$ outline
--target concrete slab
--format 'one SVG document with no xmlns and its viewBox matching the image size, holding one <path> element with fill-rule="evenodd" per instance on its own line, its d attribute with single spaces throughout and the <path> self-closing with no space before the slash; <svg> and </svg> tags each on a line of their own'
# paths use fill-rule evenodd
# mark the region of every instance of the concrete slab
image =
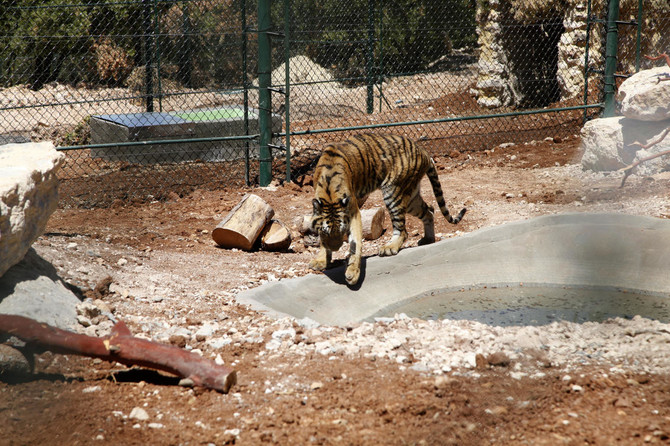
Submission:
<svg viewBox="0 0 670 446">
<path fill-rule="evenodd" d="M 617 287 L 657 294 L 670 295 L 670 276 L 666 267 L 670 264 L 670 221 L 656 218 L 616 214 L 594 214 L 578 213 L 547 216 L 485 229 L 430 245 L 404 249 L 397 256 L 384 258 L 376 257 L 365 259 L 362 279 L 357 288 L 349 288 L 344 281 L 344 266 L 329 270 L 323 275 L 313 274 L 299 278 L 270 283 L 240 294 L 237 301 L 276 317 L 290 316 L 310 319 L 322 324 L 343 325 L 363 320 L 377 313 L 379 309 L 434 291 L 486 286 L 529 285 L 565 285 L 583 287 Z"/>
</svg>

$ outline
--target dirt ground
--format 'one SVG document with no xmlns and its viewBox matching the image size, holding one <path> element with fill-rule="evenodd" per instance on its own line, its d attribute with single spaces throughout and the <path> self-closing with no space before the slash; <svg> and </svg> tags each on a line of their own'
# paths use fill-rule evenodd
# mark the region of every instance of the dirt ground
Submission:
<svg viewBox="0 0 670 446">
<path fill-rule="evenodd" d="M 238 371 L 238 382 L 228 394 L 177 386 L 177 379 L 157 373 L 85 358 L 44 353 L 38 357 L 35 375 L 16 382 L 0 382 L 1 444 L 293 444 L 438 445 L 495 444 L 506 445 L 657 444 L 670 442 L 670 375 L 636 362 L 589 358 L 570 365 L 538 359 L 533 364 L 479 357 L 474 367 L 439 371 L 414 369 L 412 355 L 402 361 L 361 351 L 321 352 L 310 347 L 338 335 L 356 331 L 356 327 L 305 327 L 290 321 L 277 322 L 235 303 L 235 293 L 267 282 L 307 274 L 307 264 L 315 249 L 303 245 L 294 226 L 294 241 L 288 253 L 230 251 L 216 248 L 210 233 L 245 193 L 252 191 L 272 205 L 278 218 L 293 226 L 296 217 L 310 213 L 313 189 L 308 185 L 290 184 L 267 188 L 197 191 L 187 196 L 140 205 L 117 204 L 108 209 L 60 209 L 52 216 L 46 233 L 34 246 L 40 255 L 54 264 L 62 278 L 89 296 L 101 298 L 134 334 L 199 350 Z M 492 148 L 481 152 L 437 157 L 446 200 L 452 211 L 466 205 L 470 211 L 456 228 L 436 216 L 436 232 L 444 238 L 511 221 L 560 212 L 619 212 L 670 218 L 670 175 L 641 178 L 633 175 L 620 190 L 621 175 L 606 175 L 581 171 L 578 135 Z M 410 250 L 420 237 L 418 220 L 408 220 L 411 238 L 404 247 Z M 365 243 L 365 255 L 372 255 L 390 235 L 388 230 L 379 240 Z M 384 337 L 393 335 L 393 324 L 380 322 L 371 327 Z M 100 335 L 108 333 L 110 322 L 101 322 L 82 331 Z M 112 285 L 95 296 L 90 290 L 108 276 Z M 666 327 L 659 331 L 666 353 L 670 346 Z M 522 377 L 512 372 L 529 367 L 534 373 Z M 366 205 L 382 205 L 377 194 Z M 269 348 L 273 339 L 280 341 L 277 350 Z M 424 184 L 424 195 L 433 199 Z"/>
</svg>

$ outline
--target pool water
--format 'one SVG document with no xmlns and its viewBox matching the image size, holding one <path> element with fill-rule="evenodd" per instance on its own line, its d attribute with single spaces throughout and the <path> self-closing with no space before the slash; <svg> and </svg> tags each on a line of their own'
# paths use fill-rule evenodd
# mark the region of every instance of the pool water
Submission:
<svg viewBox="0 0 670 446">
<path fill-rule="evenodd" d="M 201 110 L 179 113 L 174 113 L 178 116 L 183 119 L 196 122 L 221 120 L 242 118 L 244 115 L 244 110 L 239 108 L 220 108 L 216 109 Z"/>
<path fill-rule="evenodd" d="M 670 321 L 670 295 L 654 295 L 615 288 L 609 288 L 550 286 L 523 286 L 484 287 L 467 290 L 434 291 L 422 296 L 412 298 L 382 309 L 368 319 L 372 322 L 375 318 L 392 317 L 396 314 L 404 313 L 411 317 L 433 320 L 449 319 L 454 320 L 468 319 L 496 326 L 531 325 L 543 325 L 562 320 L 579 323 L 590 321 L 600 322 L 613 317 L 631 318 L 638 315 L 666 323 Z"/>
</svg>

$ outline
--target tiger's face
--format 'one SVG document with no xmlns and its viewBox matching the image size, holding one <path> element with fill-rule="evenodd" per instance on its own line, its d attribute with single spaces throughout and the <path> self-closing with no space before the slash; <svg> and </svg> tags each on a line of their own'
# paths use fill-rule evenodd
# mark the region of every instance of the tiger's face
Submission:
<svg viewBox="0 0 670 446">
<path fill-rule="evenodd" d="M 351 217 L 351 212 L 349 208 L 351 201 L 350 197 L 346 196 L 339 199 L 314 198 L 312 202 L 313 206 L 312 226 L 312 230 L 319 235 L 323 244 L 332 251 L 337 251 L 342 245 L 345 237 L 349 232 Z"/>
</svg>

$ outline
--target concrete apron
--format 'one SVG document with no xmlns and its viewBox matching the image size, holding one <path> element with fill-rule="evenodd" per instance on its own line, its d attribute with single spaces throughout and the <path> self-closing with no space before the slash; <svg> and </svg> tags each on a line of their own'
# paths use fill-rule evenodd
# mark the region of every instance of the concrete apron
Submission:
<svg viewBox="0 0 670 446">
<path fill-rule="evenodd" d="M 420 247 L 406 248 L 394 257 L 371 257 L 364 260 L 361 281 L 354 289 L 344 283 L 344 266 L 331 269 L 322 274 L 268 283 L 238 295 L 237 300 L 273 317 L 291 316 L 300 319 L 307 318 L 326 325 L 344 325 L 364 320 L 385 307 L 434 291 L 486 286 L 527 285 L 566 285 L 578 287 L 617 287 L 655 294 L 670 294 L 670 221 L 656 218 L 617 214 L 596 214 L 577 213 L 545 216 L 476 231 L 459 237 Z"/>
</svg>

